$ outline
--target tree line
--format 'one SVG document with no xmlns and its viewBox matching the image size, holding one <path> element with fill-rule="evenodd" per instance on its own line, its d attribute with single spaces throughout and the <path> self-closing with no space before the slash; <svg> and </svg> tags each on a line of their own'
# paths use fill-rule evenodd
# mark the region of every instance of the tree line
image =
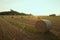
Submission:
<svg viewBox="0 0 60 40">
<path fill-rule="evenodd" d="M 33 15 L 31 14 L 20 13 L 16 11 L 12 10 L 8 11 L 6 11 L 0 12 L 0 15 Z"/>
</svg>

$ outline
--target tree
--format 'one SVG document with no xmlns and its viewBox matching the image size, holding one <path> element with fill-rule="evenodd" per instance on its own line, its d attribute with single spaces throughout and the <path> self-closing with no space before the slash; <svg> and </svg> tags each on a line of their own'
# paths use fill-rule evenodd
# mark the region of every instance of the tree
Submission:
<svg viewBox="0 0 60 40">
<path fill-rule="evenodd" d="M 50 14 L 52 15 L 48 15 L 51 16 L 56 16 L 56 14 Z"/>
</svg>

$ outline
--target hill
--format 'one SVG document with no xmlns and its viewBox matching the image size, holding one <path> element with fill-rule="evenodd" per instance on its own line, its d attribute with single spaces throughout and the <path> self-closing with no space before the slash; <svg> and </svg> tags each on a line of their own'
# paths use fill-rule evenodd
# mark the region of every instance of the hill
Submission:
<svg viewBox="0 0 60 40">
<path fill-rule="evenodd" d="M 6 11 L 0 12 L 0 15 L 32 15 L 30 14 L 20 13 L 16 11 L 12 10 L 8 11 Z"/>
</svg>

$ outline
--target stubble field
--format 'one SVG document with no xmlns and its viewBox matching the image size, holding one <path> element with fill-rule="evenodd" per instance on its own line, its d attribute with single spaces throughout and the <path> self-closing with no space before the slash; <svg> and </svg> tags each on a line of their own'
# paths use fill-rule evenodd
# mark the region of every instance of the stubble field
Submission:
<svg viewBox="0 0 60 40">
<path fill-rule="evenodd" d="M 50 31 L 51 32 L 56 36 L 57 36 L 58 39 L 60 39 L 60 16 L 50 16 L 52 17 L 48 16 L 22 16 L 16 15 L 18 16 L 14 15 L 16 16 L 10 15 L 6 16 L 8 15 L 2 16 L 4 15 L 0 16 L 0 40 L 41 40 L 39 39 L 43 40 L 43 38 L 41 38 L 41 34 L 38 33 L 37 31 L 38 31 L 35 26 L 36 25 L 38 24 L 35 24 L 38 20 L 43 19 L 47 19 L 51 21 L 52 23 L 52 27 Z M 47 40 L 48 40 L 48 39 L 47 38 Z"/>
</svg>

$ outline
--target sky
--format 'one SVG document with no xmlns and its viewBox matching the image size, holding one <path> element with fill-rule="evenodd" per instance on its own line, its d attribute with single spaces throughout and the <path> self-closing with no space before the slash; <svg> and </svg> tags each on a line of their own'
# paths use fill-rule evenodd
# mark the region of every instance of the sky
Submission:
<svg viewBox="0 0 60 40">
<path fill-rule="evenodd" d="M 30 13 L 34 15 L 48 15 L 53 14 L 60 15 L 60 0 L 0 0 L 0 11 L 7 11 L 11 9 L 15 10 L 16 11 L 25 13 L 30 14 Z"/>
</svg>

